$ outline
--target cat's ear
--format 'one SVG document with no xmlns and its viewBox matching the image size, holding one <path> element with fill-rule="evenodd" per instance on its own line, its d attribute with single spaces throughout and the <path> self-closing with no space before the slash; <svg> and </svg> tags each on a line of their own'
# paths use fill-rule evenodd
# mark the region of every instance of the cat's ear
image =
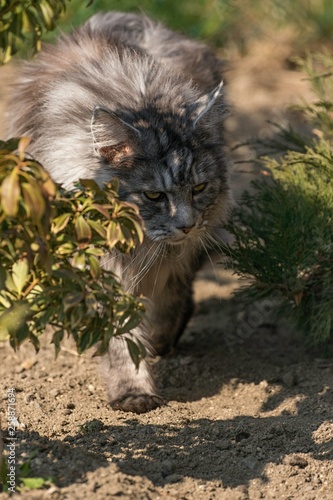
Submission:
<svg viewBox="0 0 333 500">
<path fill-rule="evenodd" d="M 219 85 L 209 93 L 202 96 L 190 106 L 190 114 L 193 125 L 194 128 L 198 122 L 211 108 L 216 101 L 218 97 L 222 94 L 223 84 L 222 80 Z"/>
<path fill-rule="evenodd" d="M 91 130 L 93 138 L 95 151 L 97 155 L 103 158 L 110 163 L 119 163 L 123 158 L 132 156 L 135 144 L 140 137 L 140 131 L 122 119 L 114 113 L 101 106 L 95 106 L 91 122 Z"/>
</svg>

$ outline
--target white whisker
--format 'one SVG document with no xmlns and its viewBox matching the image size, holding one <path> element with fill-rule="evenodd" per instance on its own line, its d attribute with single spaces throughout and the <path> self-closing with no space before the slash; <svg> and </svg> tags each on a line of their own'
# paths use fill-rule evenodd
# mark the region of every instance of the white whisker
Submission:
<svg viewBox="0 0 333 500">
<path fill-rule="evenodd" d="M 112 262 L 118 257 L 116 256 L 112 256 L 109 254 L 108 253 L 108 258 L 104 260 L 103 258 L 101 261 L 101 265 L 104 267 L 111 263 Z"/>
<path fill-rule="evenodd" d="M 217 284 L 219 283 L 215 267 L 212 259 L 208 251 L 204 241 L 200 236 L 199 239 L 206 254 L 211 264 L 213 272 L 214 272 L 215 280 Z"/>
<path fill-rule="evenodd" d="M 148 260 L 135 276 L 134 275 L 131 279 L 133 282 L 131 286 L 131 289 L 135 289 L 137 286 L 147 274 L 154 264 L 159 254 L 160 245 L 157 245 L 152 255 L 150 255 Z M 146 262 L 144 258 L 143 263 Z"/>
<path fill-rule="evenodd" d="M 143 263 L 150 250 L 153 245 L 153 243 L 150 243 L 148 247 L 148 245 L 142 245 L 139 250 L 130 260 L 128 265 L 124 268 L 123 272 L 125 273 L 128 269 L 134 265 L 143 253 L 145 253 L 145 256 L 141 264 Z"/>
<path fill-rule="evenodd" d="M 160 260 L 159 264 L 155 277 L 153 289 L 152 294 L 152 296 L 153 298 L 156 286 L 156 285 L 161 267 L 161 265 L 165 255 L 164 252 L 166 250 L 165 246 L 166 246 L 165 242 L 162 242 L 160 246 L 160 250 L 159 254 Z"/>
<path fill-rule="evenodd" d="M 206 239 L 209 240 L 210 244 L 214 246 L 214 250 L 216 250 L 219 254 L 225 258 L 227 254 L 232 261 L 233 259 L 233 255 L 232 248 L 222 240 L 218 241 L 217 236 L 214 236 L 208 232 L 205 235 Z"/>
</svg>

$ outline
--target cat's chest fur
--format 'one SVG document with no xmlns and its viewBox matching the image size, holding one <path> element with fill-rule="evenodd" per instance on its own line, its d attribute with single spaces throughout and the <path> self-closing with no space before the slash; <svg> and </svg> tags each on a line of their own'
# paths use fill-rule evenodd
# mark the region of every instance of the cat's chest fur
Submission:
<svg viewBox="0 0 333 500">
<path fill-rule="evenodd" d="M 197 255 L 199 250 L 198 245 L 188 242 L 183 245 L 176 246 L 170 249 L 165 247 L 150 243 L 144 243 L 129 255 L 125 256 L 118 253 L 113 257 L 106 259 L 104 266 L 113 271 L 120 279 L 125 290 L 133 294 L 144 296 L 154 303 L 160 301 L 167 286 L 174 278 L 183 280 L 184 283 L 191 282 L 198 266 Z"/>
</svg>

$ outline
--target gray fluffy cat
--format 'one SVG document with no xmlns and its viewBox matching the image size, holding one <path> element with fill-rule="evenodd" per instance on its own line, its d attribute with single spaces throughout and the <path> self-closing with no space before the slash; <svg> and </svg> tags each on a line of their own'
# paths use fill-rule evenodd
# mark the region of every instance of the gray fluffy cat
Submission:
<svg viewBox="0 0 333 500">
<path fill-rule="evenodd" d="M 142 294 L 149 298 L 149 322 L 133 332 L 145 345 L 150 353 L 165 353 L 178 340 L 192 312 L 192 284 L 198 264 L 199 254 L 225 220 L 230 202 L 228 167 L 225 155 L 222 124 L 225 114 L 225 104 L 222 96 L 221 63 L 207 47 L 173 32 L 144 16 L 112 12 L 93 16 L 85 25 L 70 35 L 62 36 L 55 46 L 47 46 L 33 62 L 23 64 L 8 109 L 8 137 L 25 135 L 33 137 L 29 152 L 48 169 L 54 180 L 68 187 L 79 178 L 94 178 L 100 183 L 116 176 L 120 182 L 120 198 L 137 204 L 144 222 L 145 242 L 129 256 L 111 254 L 104 264 L 117 273 L 126 289 L 136 294 Z M 155 385 L 149 364 L 144 360 L 137 371 L 130 358 L 124 341 L 118 338 L 111 341 L 109 357 L 102 362 L 110 401 L 113 408 L 140 413 L 151 410 L 163 404 Z"/>
</svg>

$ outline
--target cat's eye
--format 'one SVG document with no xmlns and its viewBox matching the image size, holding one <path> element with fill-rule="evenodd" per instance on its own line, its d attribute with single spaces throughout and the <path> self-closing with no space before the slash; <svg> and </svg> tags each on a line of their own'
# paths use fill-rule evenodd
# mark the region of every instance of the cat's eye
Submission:
<svg viewBox="0 0 333 500">
<path fill-rule="evenodd" d="M 193 192 L 194 194 L 201 193 L 206 188 L 207 184 L 208 183 L 202 183 L 200 184 L 199 184 L 193 188 Z"/>
<path fill-rule="evenodd" d="M 154 201 L 159 201 L 162 197 L 163 199 L 164 194 L 163 192 L 145 191 L 144 194 L 149 200 Z"/>
</svg>

